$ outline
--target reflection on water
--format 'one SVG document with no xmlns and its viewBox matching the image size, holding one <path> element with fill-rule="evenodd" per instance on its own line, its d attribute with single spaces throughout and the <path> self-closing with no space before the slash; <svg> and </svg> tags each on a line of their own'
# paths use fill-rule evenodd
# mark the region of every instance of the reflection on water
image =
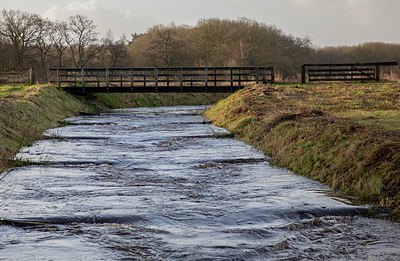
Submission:
<svg viewBox="0 0 400 261">
<path fill-rule="evenodd" d="M 34 161 L 46 161 L 50 164 L 14 169 L 1 186 L 13 194 L 2 194 L 0 216 L 15 223 L 0 226 L 0 260 L 119 260 L 123 259 L 180 260 L 263 260 L 267 259 L 288 260 L 312 259 L 343 260 L 353 259 L 396 260 L 400 259 L 400 229 L 398 224 L 358 216 L 366 207 L 353 205 L 347 200 L 339 200 L 334 196 L 328 196 L 330 188 L 270 165 L 261 152 L 241 142 L 231 139 L 218 139 L 216 135 L 225 134 L 226 130 L 207 124 L 200 115 L 204 106 L 125 109 L 108 114 L 70 118 L 72 125 L 50 130 L 46 134 L 57 138 L 40 141 L 30 148 L 23 149 L 19 156 Z"/>
</svg>

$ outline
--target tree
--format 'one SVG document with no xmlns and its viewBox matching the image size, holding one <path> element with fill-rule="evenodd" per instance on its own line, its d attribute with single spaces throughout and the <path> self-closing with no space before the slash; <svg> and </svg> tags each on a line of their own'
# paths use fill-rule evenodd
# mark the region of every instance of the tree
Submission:
<svg viewBox="0 0 400 261">
<path fill-rule="evenodd" d="M 53 25 L 53 31 L 51 35 L 50 36 L 52 40 L 53 44 L 54 47 L 57 53 L 58 67 L 62 68 L 63 66 L 63 58 L 64 54 L 68 47 L 66 40 L 66 35 L 68 35 L 68 24 L 65 22 L 56 21 Z"/>
<path fill-rule="evenodd" d="M 132 40 L 127 42 L 129 43 L 127 44 L 131 44 L 135 42 L 136 40 L 145 35 L 146 34 L 141 33 L 137 34 L 139 33 L 133 33 L 135 34 L 131 34 L 131 36 Z"/>
<path fill-rule="evenodd" d="M 199 21 L 195 29 L 196 32 L 195 37 L 195 41 L 199 56 L 201 65 L 208 66 L 232 66 L 238 64 L 234 57 L 234 53 L 238 52 L 234 46 L 237 42 L 239 40 L 237 35 L 235 35 L 237 25 L 235 21 L 226 19 L 212 18 L 210 19 L 203 19 Z"/>
<path fill-rule="evenodd" d="M 89 61 L 96 56 L 99 51 L 99 48 L 97 48 L 96 44 L 98 40 L 98 34 L 95 30 L 97 26 L 94 24 L 93 20 L 88 19 L 88 17 L 81 15 L 70 16 L 68 26 L 69 24 L 68 30 L 65 35 L 65 39 L 70 48 L 73 60 L 75 66 L 79 68 L 83 68 L 87 63 Z"/>
<path fill-rule="evenodd" d="M 35 42 L 37 35 L 39 29 L 37 25 L 40 18 L 37 14 L 31 14 L 17 10 L 9 10 L 3 9 L 1 13 L 0 34 L 8 40 L 13 46 L 15 56 L 16 60 L 16 65 L 19 67 L 23 66 L 24 58 L 29 46 Z"/>
<path fill-rule="evenodd" d="M 175 25 L 170 25 L 172 26 L 166 27 L 161 25 L 157 25 L 150 29 L 148 33 L 151 35 L 151 40 L 150 45 L 148 49 L 148 54 L 154 61 L 156 64 L 159 60 L 162 65 L 167 67 L 173 64 L 175 61 L 182 45 L 182 43 L 177 36 L 177 29 Z"/>
<path fill-rule="evenodd" d="M 114 40 L 114 36 L 111 30 L 108 30 L 105 37 L 102 42 L 103 42 L 102 50 L 101 54 L 100 54 L 103 66 L 108 67 L 116 67 L 117 65 L 122 66 L 126 65 L 130 63 L 130 59 L 129 54 L 127 48 L 125 44 L 126 40 L 125 36 L 121 37 L 121 39 L 117 41 Z"/>
<path fill-rule="evenodd" d="M 13 51 L 12 47 L 4 37 L 0 35 L 0 68 L 8 68 L 12 67 L 13 53 L 12 55 Z"/>
<path fill-rule="evenodd" d="M 39 58 L 41 67 L 42 74 L 44 82 L 48 81 L 47 75 L 46 60 L 48 53 L 53 45 L 52 36 L 53 35 L 55 31 L 54 24 L 50 21 L 49 20 L 41 18 L 37 20 L 37 34 L 36 34 L 34 47 L 37 51 L 37 54 Z"/>
</svg>

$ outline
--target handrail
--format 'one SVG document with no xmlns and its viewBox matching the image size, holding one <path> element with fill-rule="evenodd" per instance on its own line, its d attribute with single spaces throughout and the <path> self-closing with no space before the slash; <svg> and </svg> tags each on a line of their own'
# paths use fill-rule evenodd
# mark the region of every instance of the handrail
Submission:
<svg viewBox="0 0 400 261">
<path fill-rule="evenodd" d="M 67 85 L 66 88 L 82 88 L 82 92 L 88 91 L 93 92 L 128 92 L 151 92 L 168 91 L 172 92 L 179 91 L 181 92 L 195 90 L 204 92 L 220 90 L 225 91 L 234 91 L 254 83 L 274 83 L 274 74 L 273 67 L 269 66 L 246 66 L 242 67 L 161 67 L 157 68 L 147 67 L 131 67 L 99 68 L 52 68 L 49 70 L 57 72 L 57 78 L 56 82 L 58 86 Z M 118 87 L 123 89 L 114 89 Z"/>
</svg>

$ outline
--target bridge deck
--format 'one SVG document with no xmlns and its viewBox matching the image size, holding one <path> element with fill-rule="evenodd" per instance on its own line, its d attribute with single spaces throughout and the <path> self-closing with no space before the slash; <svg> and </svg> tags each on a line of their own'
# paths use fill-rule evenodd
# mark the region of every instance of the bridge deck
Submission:
<svg viewBox="0 0 400 261">
<path fill-rule="evenodd" d="M 255 83 L 270 83 L 274 82 L 274 75 L 272 67 L 183 67 L 179 68 L 74 68 L 63 68 L 49 69 L 57 74 L 57 81 L 54 81 L 58 86 L 72 93 L 102 93 L 169 92 L 232 92 Z"/>
</svg>

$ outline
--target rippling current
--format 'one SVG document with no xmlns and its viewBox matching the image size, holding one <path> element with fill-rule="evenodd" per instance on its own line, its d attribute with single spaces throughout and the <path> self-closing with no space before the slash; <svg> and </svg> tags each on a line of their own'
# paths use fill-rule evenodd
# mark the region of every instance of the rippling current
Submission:
<svg viewBox="0 0 400 261">
<path fill-rule="evenodd" d="M 68 120 L 74 124 L 46 131 L 49 139 L 36 142 L 33 146 L 22 150 L 18 156 L 24 159 L 48 164 L 18 168 L 9 173 L 0 185 L 0 215 L 9 225 L 0 226 L 0 260 L 265 260 L 400 260 L 400 227 L 397 223 L 361 217 L 360 213 L 366 210 L 368 206 L 357 206 L 346 200 L 336 198 L 328 187 L 269 164 L 263 153 L 235 139 L 219 137 L 228 131 L 209 124 L 200 116 L 205 106 L 125 109 L 99 115 L 75 117 Z"/>
</svg>

